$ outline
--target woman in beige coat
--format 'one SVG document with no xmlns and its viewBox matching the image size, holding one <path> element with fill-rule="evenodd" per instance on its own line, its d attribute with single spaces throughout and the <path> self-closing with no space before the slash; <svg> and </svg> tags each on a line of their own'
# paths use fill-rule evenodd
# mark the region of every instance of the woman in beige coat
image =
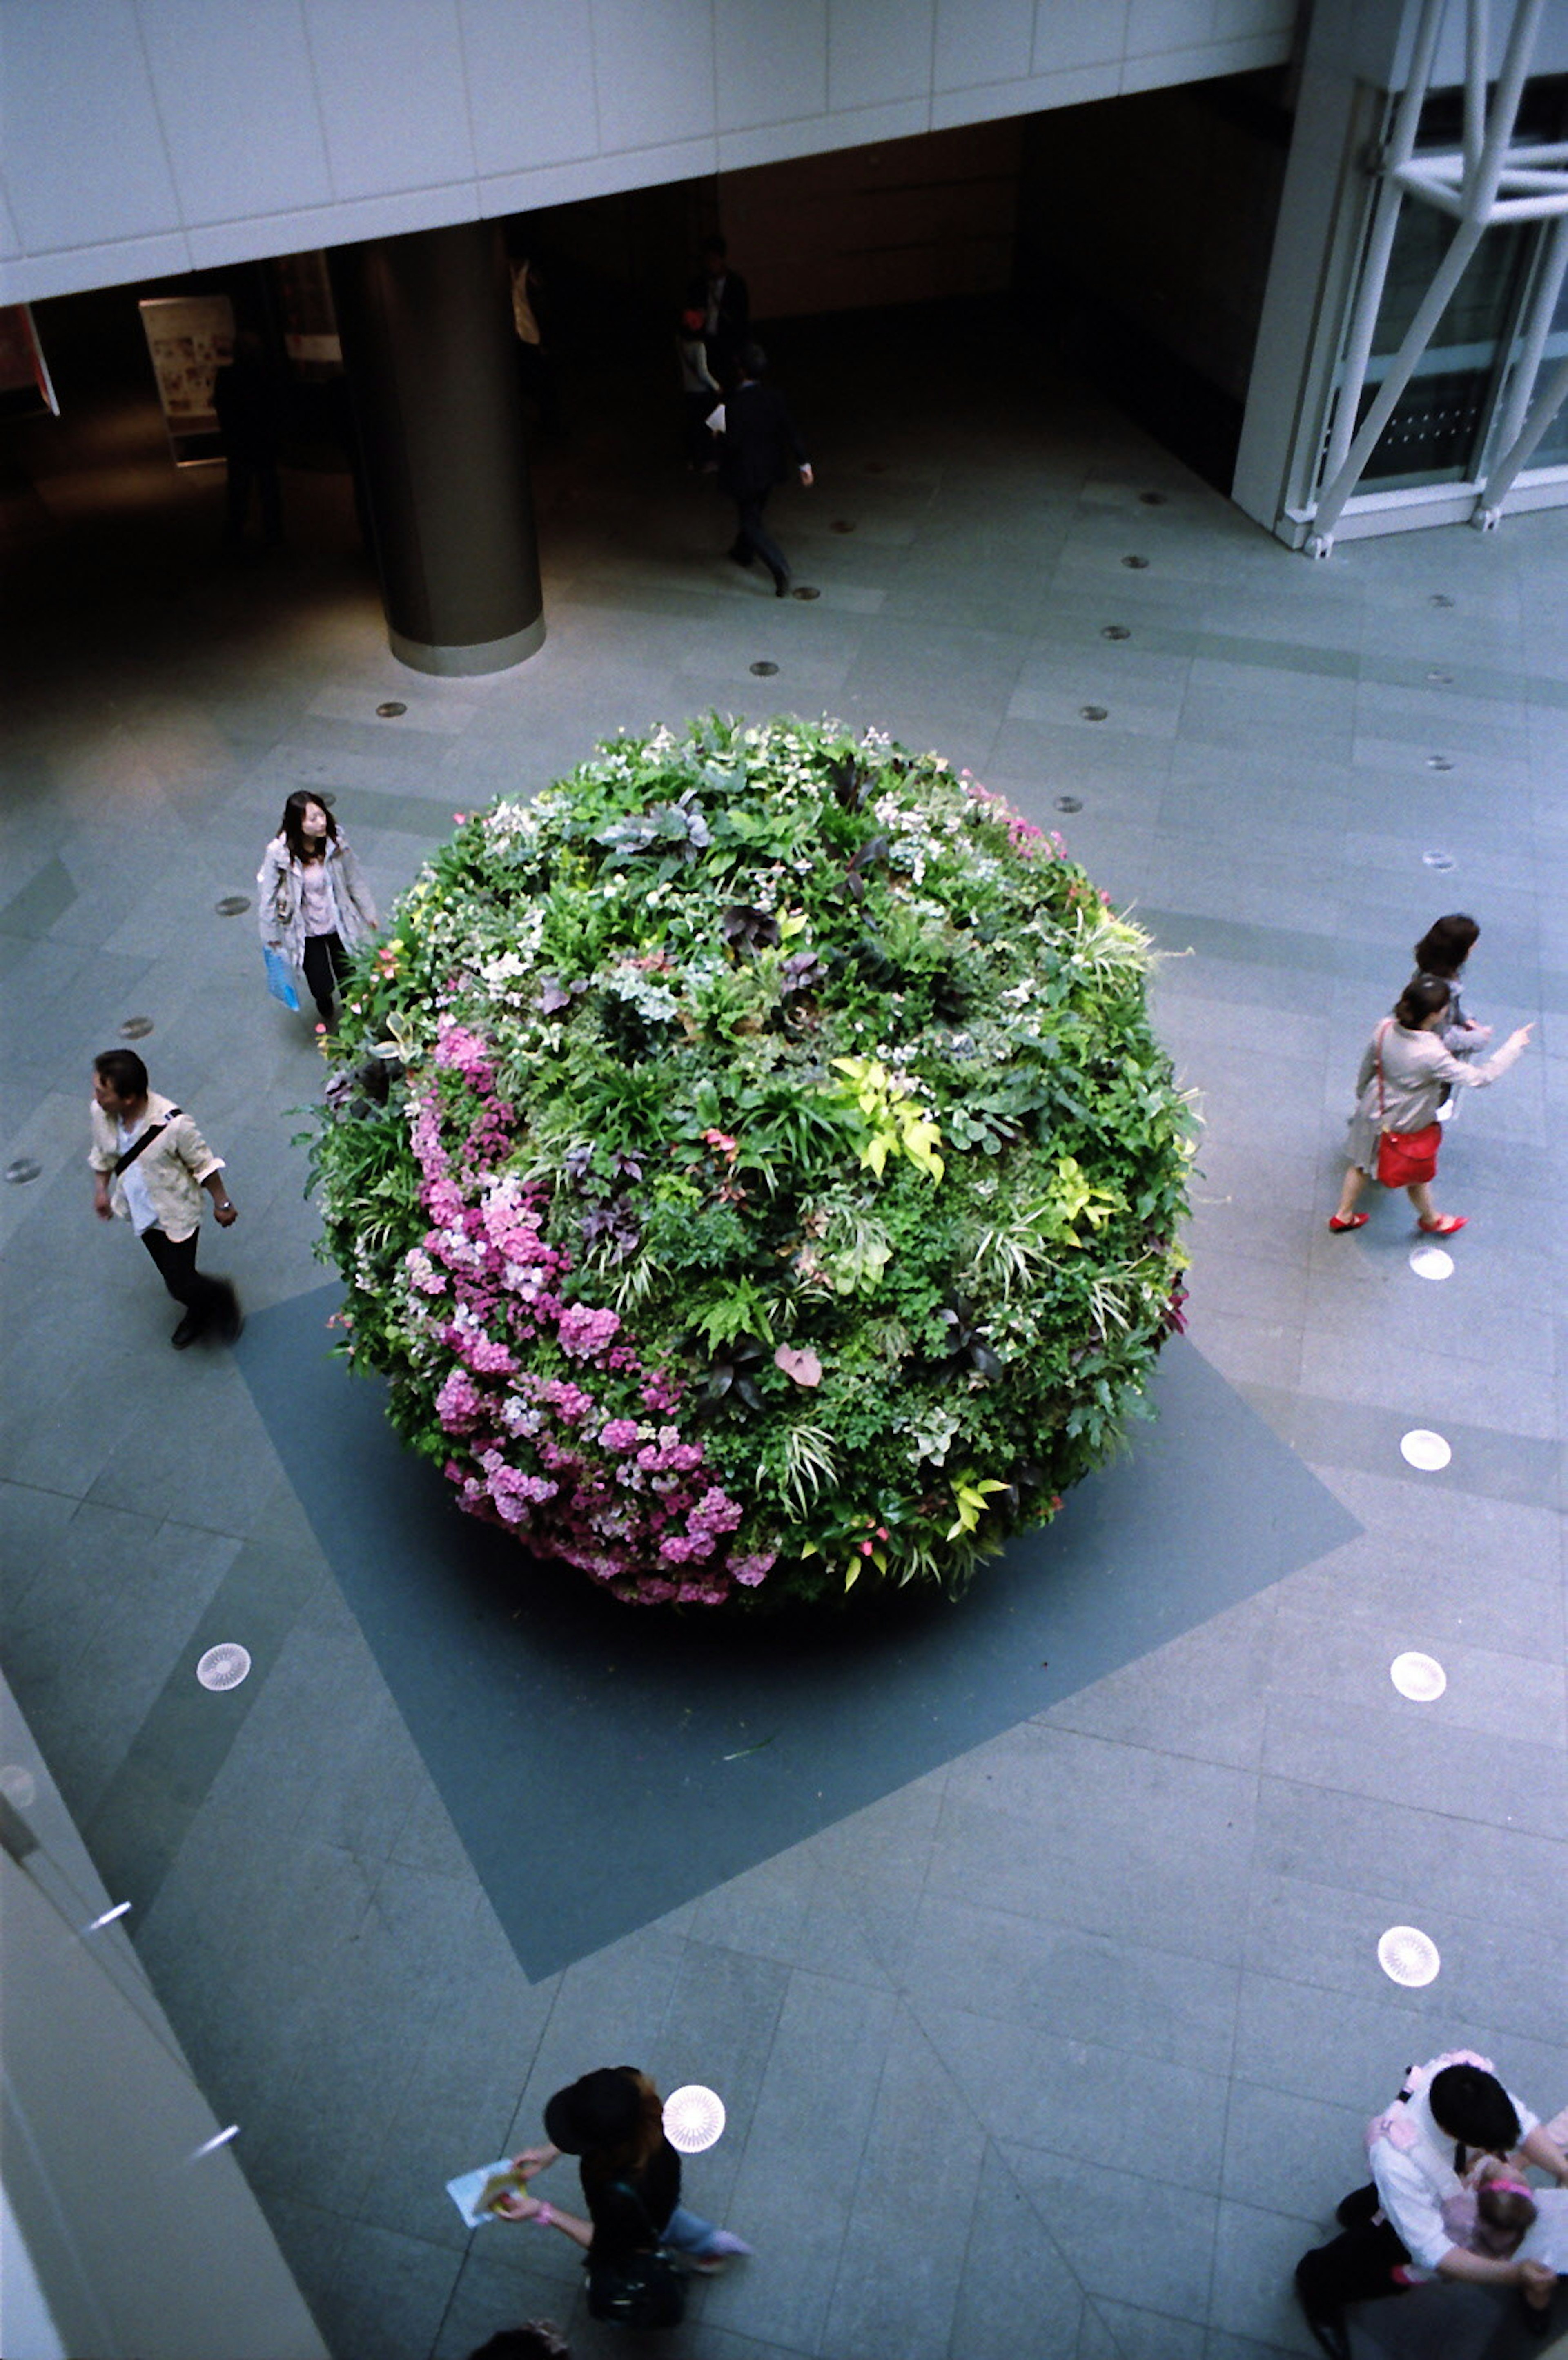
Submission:
<svg viewBox="0 0 1568 2360">
<path fill-rule="evenodd" d="M 1452 1054 L 1441 1037 L 1449 1016 L 1451 988 L 1445 978 L 1417 975 L 1407 987 L 1389 1018 L 1383 1021 L 1364 1055 L 1357 1079 L 1357 1105 L 1349 1125 L 1349 1160 L 1338 1207 L 1327 1225 L 1336 1234 L 1365 1226 L 1369 1216 L 1354 1209 L 1365 1180 L 1376 1176 L 1380 1133 L 1418 1131 L 1436 1122 L 1438 1104 L 1449 1089 L 1486 1087 L 1516 1062 L 1532 1035 L 1532 1025 L 1521 1027 L 1486 1062 L 1463 1060 Z M 1449 1236 L 1465 1225 L 1464 1217 L 1439 1214 L 1432 1204 L 1429 1182 L 1420 1181 L 1406 1187 L 1422 1231 Z"/>
</svg>

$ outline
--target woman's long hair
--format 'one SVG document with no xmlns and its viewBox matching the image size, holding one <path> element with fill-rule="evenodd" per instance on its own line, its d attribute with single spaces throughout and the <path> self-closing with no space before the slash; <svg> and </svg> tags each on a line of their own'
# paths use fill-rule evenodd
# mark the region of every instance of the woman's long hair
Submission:
<svg viewBox="0 0 1568 2360">
<path fill-rule="evenodd" d="M 279 832 L 283 837 L 292 858 L 301 862 L 324 855 L 313 853 L 308 845 L 303 825 L 303 814 L 313 803 L 321 810 L 325 820 L 327 843 L 335 844 L 339 839 L 338 829 L 332 811 L 318 795 L 306 791 L 297 791 L 290 794 L 285 804 Z"/>
<path fill-rule="evenodd" d="M 653 2081 L 643 2072 L 631 2073 L 638 2102 L 638 2119 L 628 2137 L 616 2146 L 586 2152 L 580 2159 L 585 2183 L 591 2180 L 607 2183 L 642 2171 L 664 2140 L 663 2101 Z"/>
<path fill-rule="evenodd" d="M 1417 972 L 1455 980 L 1481 931 L 1475 919 L 1465 913 L 1451 913 L 1440 917 L 1414 947 L 1414 962 Z"/>
</svg>

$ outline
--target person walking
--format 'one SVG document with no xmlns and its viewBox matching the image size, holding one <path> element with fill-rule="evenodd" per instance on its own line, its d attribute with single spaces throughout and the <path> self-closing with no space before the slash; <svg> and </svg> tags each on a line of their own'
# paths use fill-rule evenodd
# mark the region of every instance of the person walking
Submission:
<svg viewBox="0 0 1568 2360">
<path fill-rule="evenodd" d="M 664 2133 L 662 2099 L 652 2081 L 638 2069 L 625 2066 L 591 2071 L 552 2097 L 543 2110 L 547 2145 L 525 2150 L 513 2159 L 514 2169 L 531 2180 L 565 2154 L 577 2157 L 587 2221 L 524 2192 L 498 2199 L 496 2210 L 507 2217 L 556 2227 L 591 2255 L 597 2269 L 658 2245 L 682 2254 L 698 2272 L 716 2272 L 728 2257 L 750 2255 L 751 2249 L 740 2238 L 690 2211 L 681 2202 L 681 2158 Z"/>
<path fill-rule="evenodd" d="M 283 952 L 303 974 L 325 1030 L 333 1029 L 338 984 L 348 967 L 348 951 L 377 930 L 380 921 L 356 858 L 326 806 L 306 790 L 288 796 L 279 833 L 267 847 L 258 876 L 259 930 L 266 947 Z"/>
<path fill-rule="evenodd" d="M 183 1315 L 170 1338 L 175 1350 L 184 1349 L 214 1328 L 232 1342 L 244 1324 L 233 1284 L 198 1272 L 196 1260 L 203 1189 L 211 1196 L 219 1226 L 231 1227 L 238 1214 L 222 1178 L 224 1161 L 212 1153 L 190 1116 L 167 1098 L 150 1090 L 148 1070 L 140 1056 L 128 1049 L 102 1052 L 93 1061 L 91 1165 L 93 1175 L 93 1208 L 99 1219 L 128 1218 Z"/>
<path fill-rule="evenodd" d="M 1446 1237 L 1465 1227 L 1465 1217 L 1437 1212 L 1430 1194 L 1441 1137 L 1436 1110 L 1445 1089 L 1486 1087 L 1515 1064 L 1531 1037 L 1533 1025 L 1519 1027 L 1489 1059 L 1480 1063 L 1455 1057 L 1442 1037 L 1450 1019 L 1452 987 L 1441 978 L 1417 975 L 1406 988 L 1390 1016 L 1380 1023 L 1362 1059 L 1356 1085 L 1357 1103 L 1349 1126 L 1349 1160 L 1337 1207 L 1327 1226 L 1337 1234 L 1365 1226 L 1369 1217 L 1354 1208 L 1367 1178 L 1377 1178 L 1387 1188 L 1403 1185 L 1417 1213 L 1420 1230 Z"/>
<path fill-rule="evenodd" d="M 740 358 L 739 382 L 710 421 L 720 435 L 718 484 L 736 505 L 739 530 L 728 553 L 736 563 L 748 567 L 760 556 L 773 576 L 777 597 L 787 595 L 790 574 L 784 555 L 764 529 L 762 513 L 773 487 L 786 476 L 793 463 L 803 486 L 811 487 L 815 475 L 803 444 L 780 393 L 762 381 L 767 367 L 766 355 L 758 344 L 748 344 Z"/>
<path fill-rule="evenodd" d="M 1343 2313 L 1349 2304 L 1393 2296 L 1429 2278 L 1519 2287 L 1528 2297 L 1550 2295 L 1554 2272 L 1538 2261 L 1484 2255 L 1456 2242 L 1445 2223 L 1443 2207 L 1464 2191 L 1479 2189 L 1492 2165 L 1517 2156 L 1519 2167 L 1535 2166 L 1568 2187 L 1568 2157 L 1546 2127 L 1497 2079 L 1491 2060 L 1456 2049 L 1409 2070 L 1393 2103 L 1374 2118 L 1365 2134 L 1373 2182 L 1343 2199 L 1336 2211 L 1343 2234 L 1303 2256 L 1294 2276 L 1307 2323 L 1321 2348 L 1339 2360 L 1350 2360 Z"/>
<path fill-rule="evenodd" d="M 1450 1007 L 1442 1035 L 1444 1045 L 1456 1056 L 1468 1059 L 1479 1054 L 1492 1039 L 1492 1028 L 1468 1019 L 1462 1005 L 1460 986 L 1464 968 L 1480 932 L 1477 922 L 1467 913 L 1450 913 L 1439 918 L 1413 948 L 1416 973 L 1433 976 L 1450 985 Z M 1447 1123 L 1456 1114 L 1462 1100 L 1451 1089 L 1446 1091 L 1437 1109 L 1437 1120 Z"/>
<path fill-rule="evenodd" d="M 720 384 L 727 384 L 750 335 L 750 293 L 746 279 L 729 268 L 726 240 L 716 235 L 703 246 L 700 272 L 692 281 L 687 297 L 688 305 L 703 313 L 703 330 L 709 369 Z"/>
</svg>

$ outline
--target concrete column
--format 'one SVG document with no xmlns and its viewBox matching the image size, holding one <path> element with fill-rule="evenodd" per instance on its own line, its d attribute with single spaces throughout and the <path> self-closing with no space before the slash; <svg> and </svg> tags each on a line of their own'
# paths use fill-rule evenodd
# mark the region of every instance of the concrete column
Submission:
<svg viewBox="0 0 1568 2360">
<path fill-rule="evenodd" d="M 328 259 L 362 453 L 389 642 L 400 661 L 422 672 L 451 675 L 489 673 L 516 664 L 538 650 L 545 634 L 519 388 L 508 271 L 499 227 L 479 222 L 334 248 Z"/>
</svg>

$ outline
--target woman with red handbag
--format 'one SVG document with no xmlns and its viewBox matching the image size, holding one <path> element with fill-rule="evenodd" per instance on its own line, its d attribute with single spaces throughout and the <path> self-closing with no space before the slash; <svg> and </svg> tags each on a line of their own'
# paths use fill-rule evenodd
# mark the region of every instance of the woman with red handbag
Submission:
<svg viewBox="0 0 1568 2360">
<path fill-rule="evenodd" d="M 1532 1035 L 1532 1025 L 1522 1026 L 1486 1062 L 1462 1060 L 1452 1053 L 1442 1037 L 1449 1018 L 1452 987 L 1442 978 L 1420 974 L 1410 980 L 1389 1018 L 1381 1022 L 1362 1060 L 1357 1081 L 1357 1105 L 1349 1126 L 1349 1162 L 1338 1207 L 1327 1225 L 1336 1234 L 1365 1226 L 1369 1217 L 1354 1209 L 1366 1179 L 1374 1176 L 1386 1187 L 1404 1186 L 1417 1212 L 1420 1229 L 1430 1234 L 1450 1236 L 1465 1225 L 1464 1217 L 1437 1213 L 1430 1194 L 1442 1133 L 1436 1109 L 1447 1090 L 1487 1087 L 1516 1062 Z"/>
</svg>

